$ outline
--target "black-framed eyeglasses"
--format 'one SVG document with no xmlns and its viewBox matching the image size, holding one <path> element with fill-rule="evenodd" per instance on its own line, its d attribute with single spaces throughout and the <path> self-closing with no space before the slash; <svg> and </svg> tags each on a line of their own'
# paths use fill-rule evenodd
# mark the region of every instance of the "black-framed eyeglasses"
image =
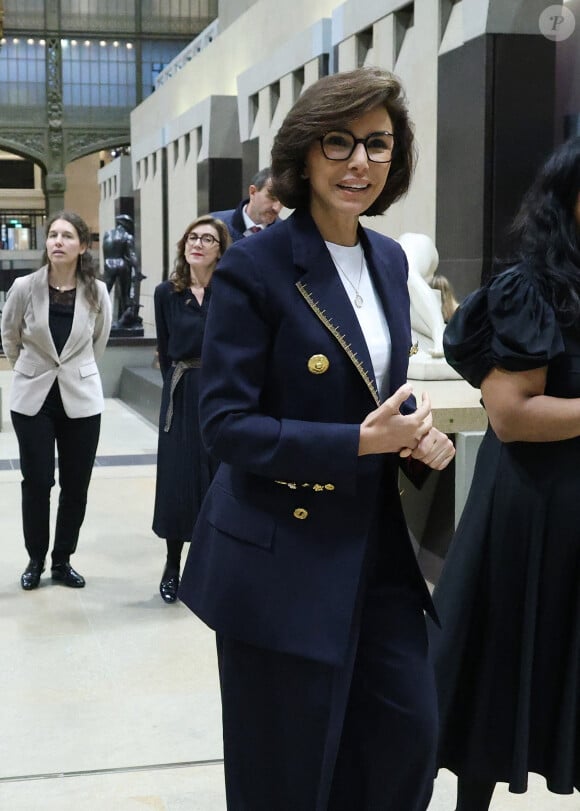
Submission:
<svg viewBox="0 0 580 811">
<path fill-rule="evenodd" d="M 190 232 L 187 236 L 187 243 L 193 244 L 200 241 L 203 246 L 208 247 L 212 246 L 214 243 L 218 243 L 219 239 L 208 233 L 198 234 L 194 232 Z"/>
<path fill-rule="evenodd" d="M 340 161 L 349 159 L 359 143 L 363 144 L 368 158 L 371 162 L 382 163 L 391 162 L 394 145 L 394 137 L 392 133 L 385 131 L 373 132 L 365 138 L 356 138 L 349 130 L 335 130 L 327 133 L 319 139 L 324 156 L 330 160 Z"/>
</svg>

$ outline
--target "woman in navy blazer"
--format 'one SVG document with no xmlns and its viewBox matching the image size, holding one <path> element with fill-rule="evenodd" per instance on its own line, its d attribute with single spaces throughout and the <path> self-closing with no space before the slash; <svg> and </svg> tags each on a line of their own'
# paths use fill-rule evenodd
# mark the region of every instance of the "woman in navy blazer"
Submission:
<svg viewBox="0 0 580 811">
<path fill-rule="evenodd" d="M 275 194 L 295 212 L 286 220 L 228 249 L 215 274 L 202 356 L 200 419 L 205 445 L 221 463 L 200 512 L 181 585 L 180 598 L 217 633 L 223 716 L 226 791 L 229 811 L 425 811 L 433 786 L 436 724 L 433 676 L 428 660 L 424 610 L 432 611 L 429 595 L 416 563 L 400 504 L 397 475 L 399 463 L 443 469 L 455 454 L 450 440 L 433 427 L 428 397 L 416 409 L 406 377 L 411 341 L 406 259 L 398 243 L 359 226 L 359 215 L 380 214 L 407 190 L 413 166 L 413 138 L 402 90 L 395 77 L 378 69 L 363 69 L 324 78 L 306 89 L 286 118 L 273 144 L 272 161 Z"/>
<path fill-rule="evenodd" d="M 22 588 L 29 591 L 38 587 L 49 547 L 50 492 L 55 482 L 55 443 L 58 450 L 60 491 L 51 568 L 52 580 L 70 587 L 83 588 L 86 580 L 70 565 L 70 556 L 75 552 L 85 512 L 88 489 L 100 431 L 100 415 L 104 406 L 102 386 L 96 362 L 104 352 L 111 327 L 111 305 L 105 284 L 95 278 L 97 270 L 88 251 L 91 239 L 88 225 L 76 213 L 63 211 L 52 216 L 47 225 L 45 265 L 30 275 L 16 279 L 10 290 L 2 314 L 2 343 L 4 351 L 14 370 L 10 399 L 11 417 L 19 445 L 22 479 L 22 508 L 24 539 L 30 561 L 21 577 Z"/>
</svg>

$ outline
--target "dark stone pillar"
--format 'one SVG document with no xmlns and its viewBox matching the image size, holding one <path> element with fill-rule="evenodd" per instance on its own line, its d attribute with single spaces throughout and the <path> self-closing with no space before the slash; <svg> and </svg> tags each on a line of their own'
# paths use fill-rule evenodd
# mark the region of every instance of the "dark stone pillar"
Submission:
<svg viewBox="0 0 580 811">
<path fill-rule="evenodd" d="M 240 199 L 246 198 L 248 188 L 253 177 L 258 171 L 265 167 L 259 166 L 259 138 L 254 138 L 242 143 L 242 159 L 243 163 L 242 182 L 242 186 Z"/>
<path fill-rule="evenodd" d="M 131 217 L 135 221 L 134 201 L 133 197 L 120 197 L 115 200 L 115 217 L 122 215 L 127 215 Z"/>
<path fill-rule="evenodd" d="M 242 182 L 242 161 L 238 158 L 210 158 L 198 163 L 198 202 L 197 209 L 199 215 L 218 210 L 222 210 L 236 207 L 242 198 L 241 194 Z"/>
<path fill-rule="evenodd" d="M 532 181 L 540 164 L 554 146 L 554 100 L 555 54 L 554 44 L 542 36 L 524 35 L 488 34 L 467 42 L 461 47 L 440 56 L 438 70 L 437 221 L 436 243 L 440 256 L 439 271 L 451 280 L 460 299 L 480 285 L 482 277 L 488 277 L 495 258 L 506 258 L 509 251 L 508 229 L 524 193 Z"/>
<path fill-rule="evenodd" d="M 66 205 L 64 201 L 66 188 L 66 178 L 64 172 L 49 172 L 43 175 L 43 189 L 45 196 L 47 213 L 49 217 L 55 213 L 64 209 Z"/>
</svg>

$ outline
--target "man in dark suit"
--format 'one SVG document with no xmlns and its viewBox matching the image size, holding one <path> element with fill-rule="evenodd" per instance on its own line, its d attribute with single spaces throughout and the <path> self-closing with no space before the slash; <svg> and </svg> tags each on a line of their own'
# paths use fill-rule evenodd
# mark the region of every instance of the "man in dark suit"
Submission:
<svg viewBox="0 0 580 811">
<path fill-rule="evenodd" d="M 236 208 L 214 212 L 210 215 L 221 220 L 228 226 L 233 242 L 256 233 L 274 223 L 278 218 L 282 205 L 272 192 L 271 167 L 266 167 L 254 175 L 248 189 L 249 197 L 242 200 Z"/>
</svg>

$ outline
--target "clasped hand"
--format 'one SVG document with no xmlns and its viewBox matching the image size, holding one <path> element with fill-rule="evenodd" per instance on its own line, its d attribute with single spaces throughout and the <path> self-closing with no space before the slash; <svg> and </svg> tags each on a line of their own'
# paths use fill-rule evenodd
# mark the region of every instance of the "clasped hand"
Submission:
<svg viewBox="0 0 580 811">
<path fill-rule="evenodd" d="M 360 428 L 359 455 L 396 452 L 402 457 L 411 457 L 436 470 L 443 470 L 455 456 L 455 450 L 451 441 L 444 433 L 433 427 L 431 407 L 429 396 L 423 392 L 421 403 L 414 412 L 405 415 L 400 412 L 400 407 L 412 393 L 411 385 L 406 383 L 376 409 L 368 414 Z"/>
</svg>

